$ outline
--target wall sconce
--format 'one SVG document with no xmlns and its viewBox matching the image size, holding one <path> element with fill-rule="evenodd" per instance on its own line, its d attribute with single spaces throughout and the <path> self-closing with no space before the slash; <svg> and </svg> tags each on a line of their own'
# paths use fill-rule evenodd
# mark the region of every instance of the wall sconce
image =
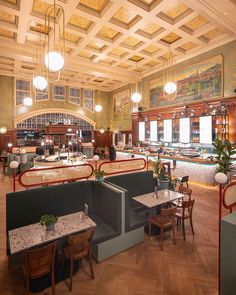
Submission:
<svg viewBox="0 0 236 295">
<path fill-rule="evenodd" d="M 161 114 L 158 114 L 157 119 L 160 120 L 161 118 Z"/>
</svg>

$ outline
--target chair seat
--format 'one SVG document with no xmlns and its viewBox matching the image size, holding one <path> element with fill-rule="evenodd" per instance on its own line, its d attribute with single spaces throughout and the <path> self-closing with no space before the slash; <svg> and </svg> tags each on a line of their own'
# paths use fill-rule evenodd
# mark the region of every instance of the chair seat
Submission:
<svg viewBox="0 0 236 295">
<path fill-rule="evenodd" d="M 175 215 L 176 217 L 183 218 L 183 212 L 182 208 L 177 208 Z M 190 218 L 190 215 L 188 211 L 186 210 L 185 212 L 184 219 Z"/>
<path fill-rule="evenodd" d="M 165 216 L 159 215 L 154 216 L 150 217 L 148 221 L 150 222 L 148 223 L 151 223 L 160 227 L 168 227 L 172 225 L 172 220 Z"/>
<path fill-rule="evenodd" d="M 63 249 L 65 254 L 67 258 L 70 258 L 71 254 L 72 254 L 74 260 L 78 260 L 86 256 L 88 252 L 89 248 L 89 244 L 85 242 L 82 244 L 80 244 L 73 247 L 73 252 L 72 249 L 68 244 L 63 245 Z"/>
<path fill-rule="evenodd" d="M 172 204 L 178 207 L 182 207 L 182 200 L 179 199 L 174 201 L 173 200 Z"/>
</svg>

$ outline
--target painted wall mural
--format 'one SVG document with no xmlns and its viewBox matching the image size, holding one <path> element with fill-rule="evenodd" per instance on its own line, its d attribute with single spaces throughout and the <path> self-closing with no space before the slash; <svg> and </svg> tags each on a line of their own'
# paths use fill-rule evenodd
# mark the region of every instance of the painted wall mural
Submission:
<svg viewBox="0 0 236 295">
<path fill-rule="evenodd" d="M 130 122 L 131 120 L 131 109 L 130 94 L 130 90 L 128 89 L 125 90 L 114 94 L 113 99 L 113 121 L 115 121 L 117 123 L 123 123 Z"/>
<path fill-rule="evenodd" d="M 177 81 L 177 95 L 165 95 L 163 92 L 163 77 L 150 81 L 150 108 L 166 106 L 173 104 L 179 104 L 198 100 L 218 97 L 223 96 L 223 59 L 222 55 L 219 55 L 208 59 L 179 70 L 177 65 L 176 81 Z"/>
</svg>

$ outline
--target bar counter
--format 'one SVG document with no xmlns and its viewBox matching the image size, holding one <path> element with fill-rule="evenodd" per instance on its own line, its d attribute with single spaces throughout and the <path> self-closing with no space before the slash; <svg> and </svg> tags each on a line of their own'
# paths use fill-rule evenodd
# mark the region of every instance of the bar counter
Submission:
<svg viewBox="0 0 236 295">
<path fill-rule="evenodd" d="M 160 159 L 170 160 L 172 169 L 174 167 L 173 162 L 175 159 L 176 163 L 176 168 L 172 170 L 172 176 L 177 177 L 182 177 L 188 175 L 191 181 L 198 183 L 213 186 L 211 185 L 216 185 L 214 177 L 216 168 L 217 161 L 213 160 L 213 161 L 205 159 L 199 158 L 192 158 L 188 157 L 180 156 L 160 155 Z M 122 159 L 126 159 L 134 155 L 135 158 L 146 158 L 145 152 L 140 152 L 132 150 L 117 150 L 117 160 Z M 150 160 L 159 155 L 156 153 L 151 153 L 148 157 Z"/>
</svg>

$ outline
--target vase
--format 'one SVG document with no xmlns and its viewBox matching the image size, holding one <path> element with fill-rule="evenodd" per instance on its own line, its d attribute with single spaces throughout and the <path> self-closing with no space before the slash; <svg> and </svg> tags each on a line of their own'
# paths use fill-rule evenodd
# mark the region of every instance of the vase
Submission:
<svg viewBox="0 0 236 295">
<path fill-rule="evenodd" d="M 96 179 L 98 182 L 102 182 L 104 178 L 104 176 L 97 176 Z"/>
<path fill-rule="evenodd" d="M 159 178 L 158 183 L 159 190 L 168 189 L 169 189 L 169 180 L 160 180 Z"/>
<path fill-rule="evenodd" d="M 46 225 L 46 231 L 50 231 L 54 230 L 55 226 L 55 224 L 48 224 L 50 225 Z"/>
</svg>

